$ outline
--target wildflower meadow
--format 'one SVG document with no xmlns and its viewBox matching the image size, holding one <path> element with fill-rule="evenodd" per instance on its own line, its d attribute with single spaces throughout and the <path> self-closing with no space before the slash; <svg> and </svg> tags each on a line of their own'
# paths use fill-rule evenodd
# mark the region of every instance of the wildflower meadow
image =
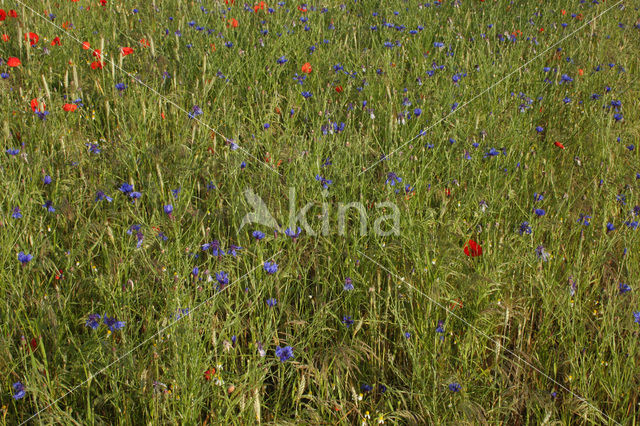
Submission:
<svg viewBox="0 0 640 426">
<path fill-rule="evenodd" d="M 214 0 L 0 0 L 0 417 L 2 424 L 495 424 L 638 425 L 640 417 L 640 0 L 351 0 L 318 2 Z"/>
</svg>

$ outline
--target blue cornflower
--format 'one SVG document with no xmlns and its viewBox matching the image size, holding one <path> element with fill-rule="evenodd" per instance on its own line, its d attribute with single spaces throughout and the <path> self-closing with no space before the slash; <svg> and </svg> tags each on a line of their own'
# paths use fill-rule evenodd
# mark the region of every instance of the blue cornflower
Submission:
<svg viewBox="0 0 640 426">
<path fill-rule="evenodd" d="M 0 74 L 0 77 L 3 79 L 7 79 L 11 76 L 9 75 L 11 74 L 4 72 Z"/>
<path fill-rule="evenodd" d="M 227 272 L 221 271 L 217 273 L 216 274 L 216 279 L 221 287 L 222 288 L 226 285 L 228 284 L 229 280 Z"/>
<path fill-rule="evenodd" d="M 35 113 L 40 119 L 44 121 L 49 114 L 49 111 L 42 111 L 39 110 L 35 111 Z"/>
<path fill-rule="evenodd" d="M 264 238 L 265 236 L 266 235 L 262 232 L 257 230 L 255 231 L 253 231 L 252 235 L 256 240 L 260 240 Z"/>
<path fill-rule="evenodd" d="M 92 143 L 90 144 L 84 144 L 89 148 L 89 152 L 93 154 L 97 154 L 101 153 L 101 150 L 98 144 Z"/>
<path fill-rule="evenodd" d="M 491 157 L 493 156 L 497 156 L 501 153 L 494 148 L 490 148 L 490 150 L 485 154 L 483 158 Z"/>
<path fill-rule="evenodd" d="M 10 155 L 14 155 L 14 156 L 19 154 L 20 150 L 18 149 L 12 149 L 10 148 L 5 151 Z"/>
<path fill-rule="evenodd" d="M 541 244 L 540 246 L 536 247 L 535 252 L 538 258 L 541 259 L 546 262 L 550 257 L 549 253 L 546 252 L 544 247 Z"/>
<path fill-rule="evenodd" d="M 178 189 L 172 189 L 171 191 L 175 199 L 179 198 L 178 197 L 178 195 L 181 191 L 181 188 L 176 188 Z"/>
<path fill-rule="evenodd" d="M 544 197 L 542 194 L 534 193 L 534 201 L 541 201 L 545 198 Z"/>
<path fill-rule="evenodd" d="M 284 233 L 288 236 L 295 239 L 296 238 L 300 235 L 301 231 L 301 228 L 299 227 L 296 228 L 298 229 L 294 232 L 291 228 L 287 228 Z"/>
<path fill-rule="evenodd" d="M 227 250 L 227 254 L 229 254 L 236 258 L 237 255 L 237 251 L 242 249 L 242 247 L 234 245 L 230 245 L 229 249 Z"/>
<path fill-rule="evenodd" d="M 349 277 L 348 276 L 345 280 L 344 289 L 345 291 L 349 291 L 354 290 L 354 287 L 352 283 L 352 279 Z"/>
<path fill-rule="evenodd" d="M 128 194 L 133 191 L 133 186 L 127 183 L 122 183 L 120 187 L 119 188 L 120 191 L 126 194 Z"/>
<path fill-rule="evenodd" d="M 121 92 L 125 90 L 126 89 L 126 85 L 123 83 L 116 83 L 115 86 L 116 89 Z"/>
<path fill-rule="evenodd" d="M 609 222 L 608 222 L 606 226 L 606 228 L 607 232 L 611 232 L 611 231 L 615 230 L 615 228 L 613 224 Z"/>
<path fill-rule="evenodd" d="M 192 275 L 195 277 L 197 277 L 199 273 L 199 269 L 196 265 L 192 270 Z"/>
<path fill-rule="evenodd" d="M 55 208 L 52 205 L 52 201 L 48 200 L 41 206 L 45 208 L 50 212 L 55 212 Z"/>
<path fill-rule="evenodd" d="M 50 184 L 52 182 L 52 178 L 48 175 L 46 175 L 43 179 L 43 183 L 46 185 Z"/>
<path fill-rule="evenodd" d="M 388 183 L 392 186 L 395 186 L 396 183 L 400 183 L 402 182 L 402 178 L 398 177 L 395 173 L 389 171 L 387 181 L 386 179 L 385 184 L 389 184 Z"/>
<path fill-rule="evenodd" d="M 141 225 L 137 224 L 133 224 L 126 232 L 129 236 L 130 235 L 134 232 L 138 232 L 141 228 Z"/>
<path fill-rule="evenodd" d="M 441 334 L 440 339 L 440 340 L 444 340 L 444 335 L 445 331 L 443 327 L 445 321 L 439 320 L 437 324 L 437 326 L 435 330 L 437 334 L 438 333 Z"/>
<path fill-rule="evenodd" d="M 16 401 L 22 398 L 26 395 L 26 393 L 24 385 L 20 382 L 17 382 L 12 385 L 14 392 L 13 397 Z"/>
<path fill-rule="evenodd" d="M 581 213 L 579 216 L 579 218 L 577 221 L 577 223 L 581 223 L 586 226 L 589 226 L 590 224 L 589 219 L 592 217 Z"/>
<path fill-rule="evenodd" d="M 265 261 L 263 266 L 264 270 L 269 274 L 274 274 L 278 269 L 278 265 L 274 262 Z"/>
<path fill-rule="evenodd" d="M 169 205 L 164 205 L 163 210 L 164 208 L 164 212 L 168 215 L 172 215 L 171 214 L 173 211 L 173 207 L 170 203 Z"/>
<path fill-rule="evenodd" d="M 286 56 L 281 56 L 281 57 L 277 59 L 277 63 L 279 64 L 283 64 L 287 62 L 289 60 L 284 57 Z"/>
<path fill-rule="evenodd" d="M 450 384 L 449 383 L 448 387 L 450 391 L 454 392 L 458 392 L 461 390 L 461 386 L 459 383 L 455 382 L 454 382 Z"/>
<path fill-rule="evenodd" d="M 361 391 L 365 393 L 372 391 L 373 387 L 371 385 L 367 384 L 362 384 L 361 387 Z"/>
<path fill-rule="evenodd" d="M 29 262 L 33 259 L 33 256 L 30 254 L 26 254 L 22 251 L 21 250 L 18 254 L 18 259 L 23 265 Z"/>
<path fill-rule="evenodd" d="M 86 322 L 85 326 L 93 329 L 97 329 L 99 327 L 101 316 L 100 314 L 90 314 Z"/>
<path fill-rule="evenodd" d="M 301 95 L 306 99 L 307 99 L 313 96 L 311 92 L 306 91 L 302 91 L 304 92 L 301 92 Z"/>
<path fill-rule="evenodd" d="M 115 331 L 124 327 L 125 326 L 125 322 L 119 321 L 114 317 L 113 318 L 109 318 L 109 317 L 105 315 L 103 319 L 103 323 L 108 327 L 111 332 L 115 332 Z"/>
<path fill-rule="evenodd" d="M 108 202 L 112 202 L 112 198 L 108 196 L 102 191 L 97 191 L 95 200 L 96 202 L 100 201 L 105 200 Z"/>
<path fill-rule="evenodd" d="M 180 308 L 182 309 L 178 309 L 177 314 L 176 312 L 175 317 L 176 321 L 180 319 L 189 315 L 190 313 L 190 312 L 189 308 Z"/>
<path fill-rule="evenodd" d="M 409 332 L 405 332 L 404 334 L 405 338 L 409 339 L 411 337 L 411 333 Z"/>
<path fill-rule="evenodd" d="M 422 114 L 422 110 L 419 108 L 415 108 L 414 110 L 414 114 L 416 117 L 421 115 Z"/>
<path fill-rule="evenodd" d="M 529 235 L 532 233 L 532 229 L 529 224 L 529 222 L 525 221 L 520 226 L 518 231 L 520 235 L 526 234 L 530 234 Z"/>
<path fill-rule="evenodd" d="M 560 84 L 569 82 L 573 82 L 573 78 L 572 78 L 566 74 L 562 74 Z"/>
<path fill-rule="evenodd" d="M 534 212 L 536 215 L 540 217 L 545 215 L 546 214 L 545 210 L 541 209 L 535 209 Z"/>
<path fill-rule="evenodd" d="M 276 306 L 277 304 L 277 300 L 274 298 L 268 298 L 266 302 L 269 307 L 272 308 Z"/>
<path fill-rule="evenodd" d="M 619 283 L 619 293 L 622 294 L 626 293 L 627 292 L 631 291 L 631 287 L 628 285 L 623 283 Z"/>
<path fill-rule="evenodd" d="M 320 182 L 325 189 L 328 189 L 329 185 L 333 184 L 332 183 L 332 180 L 330 180 L 320 176 L 321 175 L 317 175 L 316 174 L 315 179 Z"/>
<path fill-rule="evenodd" d="M 13 208 L 12 218 L 17 219 L 19 219 L 23 217 L 23 216 L 19 207 L 17 206 Z"/>
<path fill-rule="evenodd" d="M 634 322 L 640 324 L 640 311 L 636 312 L 634 310 L 633 314 L 634 318 Z"/>
<path fill-rule="evenodd" d="M 535 130 L 536 130 L 536 132 L 540 133 L 544 131 L 544 128 L 540 126 L 537 126 Z"/>
<path fill-rule="evenodd" d="M 294 358 L 293 350 L 291 346 L 286 346 L 282 348 L 278 345 L 275 350 L 275 355 L 279 358 L 281 362 L 285 362 L 289 360 L 290 359 Z"/>
<path fill-rule="evenodd" d="M 194 105 L 191 112 L 189 114 L 188 112 L 188 117 L 192 119 L 203 114 L 203 112 L 201 108 L 197 105 Z"/>
<path fill-rule="evenodd" d="M 351 316 L 343 316 L 342 322 L 348 329 L 354 322 Z"/>
</svg>

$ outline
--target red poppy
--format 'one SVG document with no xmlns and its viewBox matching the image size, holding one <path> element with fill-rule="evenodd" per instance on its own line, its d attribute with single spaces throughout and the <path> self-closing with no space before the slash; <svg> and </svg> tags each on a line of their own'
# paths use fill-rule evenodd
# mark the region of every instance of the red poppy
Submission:
<svg viewBox="0 0 640 426">
<path fill-rule="evenodd" d="M 204 372 L 204 378 L 207 380 L 211 380 L 211 379 L 215 374 L 216 371 L 215 368 L 211 368 Z"/>
<path fill-rule="evenodd" d="M 98 59 L 101 59 L 101 54 L 102 54 L 101 50 L 97 49 L 95 49 L 92 54 L 92 55 Z"/>
<path fill-rule="evenodd" d="M 335 87 L 335 91 L 338 93 L 342 93 L 343 91 L 342 85 L 341 87 L 340 85 Z"/>
<path fill-rule="evenodd" d="M 2 34 L 1 38 L 3 42 L 8 42 L 9 40 L 10 39 L 8 34 Z"/>
<path fill-rule="evenodd" d="M 103 62 L 101 61 L 95 61 L 91 63 L 91 69 L 95 70 L 96 69 L 102 69 L 103 67 Z"/>
<path fill-rule="evenodd" d="M 234 28 L 237 28 L 239 24 L 238 25 L 238 21 L 234 18 L 230 18 L 228 22 L 230 23 L 226 26 L 230 26 L 229 25 Z"/>
<path fill-rule="evenodd" d="M 45 111 L 46 107 L 46 106 L 43 102 L 40 106 L 38 100 L 35 98 L 31 100 L 30 105 L 34 113 L 35 112 L 38 110 L 41 111 Z"/>
<path fill-rule="evenodd" d="M 34 337 L 33 337 L 30 342 L 30 347 L 32 351 L 35 351 L 37 349 L 38 343 L 36 338 Z"/>
<path fill-rule="evenodd" d="M 11 10 L 8 12 L 8 16 L 12 18 L 17 18 L 17 16 L 18 16 L 16 11 L 15 10 Z"/>
<path fill-rule="evenodd" d="M 228 5 L 233 5 L 235 0 L 225 0 L 225 4 Z"/>
<path fill-rule="evenodd" d="M 301 71 L 308 74 L 312 72 L 312 68 L 310 63 L 306 62 L 308 63 L 303 64 Z"/>
<path fill-rule="evenodd" d="M 564 145 L 558 141 L 557 141 L 553 143 L 555 144 L 554 145 L 557 147 L 562 148 L 560 149 L 565 149 Z"/>
<path fill-rule="evenodd" d="M 464 248 L 464 253 L 468 256 L 474 257 L 481 256 L 482 254 L 482 248 L 478 243 L 471 239 L 470 239 L 467 244 Z"/>
<path fill-rule="evenodd" d="M 67 103 L 63 105 L 63 110 L 67 112 L 72 112 L 76 110 L 77 110 L 77 105 L 73 104 L 72 104 Z"/>
<path fill-rule="evenodd" d="M 82 46 L 84 50 L 86 50 L 90 49 L 90 43 L 87 41 L 86 41 L 82 43 Z"/>
<path fill-rule="evenodd" d="M 266 6 L 265 2 L 263 1 L 262 0 L 259 4 L 255 5 L 254 6 L 254 12 L 258 13 L 258 10 L 264 10 Z"/>
<path fill-rule="evenodd" d="M 128 47 L 123 47 L 122 49 L 121 47 L 121 52 L 122 56 L 126 56 L 133 53 L 134 50 L 132 48 Z"/>
<path fill-rule="evenodd" d="M 25 33 L 24 36 L 25 40 L 29 40 L 31 46 L 34 46 L 39 41 L 39 37 L 36 33 L 30 32 L 29 33 Z"/>
<path fill-rule="evenodd" d="M 19 59 L 15 57 L 9 57 L 7 61 L 7 65 L 10 67 L 16 67 L 21 65 L 21 63 Z"/>
<path fill-rule="evenodd" d="M 100 4 L 103 6 L 106 6 L 107 4 L 107 0 L 100 0 Z"/>
<path fill-rule="evenodd" d="M 52 46 L 59 46 L 61 45 L 61 41 L 59 37 L 56 37 L 52 40 L 51 45 Z"/>
<path fill-rule="evenodd" d="M 144 38 L 143 37 L 140 41 L 140 44 L 145 47 L 149 47 L 150 45 L 149 41 L 148 41 Z"/>
<path fill-rule="evenodd" d="M 5 11 L 6 10 L 0 9 L 0 21 L 4 21 L 5 20 L 7 15 Z"/>
<path fill-rule="evenodd" d="M 306 13 L 307 12 L 307 8 L 302 6 L 298 6 L 298 10 L 303 13 Z"/>
<path fill-rule="evenodd" d="M 578 71 L 578 75 L 582 76 L 584 75 L 584 71 L 583 69 L 579 69 Z"/>
</svg>

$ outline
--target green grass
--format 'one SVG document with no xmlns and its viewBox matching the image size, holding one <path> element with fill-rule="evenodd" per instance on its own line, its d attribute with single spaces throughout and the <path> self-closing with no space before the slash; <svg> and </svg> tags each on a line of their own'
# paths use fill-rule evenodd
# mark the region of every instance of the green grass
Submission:
<svg viewBox="0 0 640 426">
<path fill-rule="evenodd" d="M 21 67 L 0 66 L 1 115 L 0 202 L 0 369 L 3 373 L 0 417 L 5 424 L 212 424 L 233 423 L 376 424 L 380 415 L 390 424 L 638 424 L 640 380 L 638 339 L 639 233 L 624 223 L 638 220 L 639 127 L 637 1 L 607 2 L 464 1 L 418 8 L 418 2 L 327 2 L 304 14 L 292 2 L 270 14 L 246 12 L 237 3 L 223 16 L 224 2 L 153 2 L 97 1 L 22 3 L 0 0 L 0 9 L 16 9 L 18 16 L 1 22 L 0 58 L 19 57 Z M 312 202 L 306 218 L 316 234 L 303 233 L 295 240 L 258 224 L 238 229 L 250 208 L 243 194 L 248 187 L 261 197 L 277 221 L 287 228 L 291 201 L 297 210 Z M 367 205 L 368 233 L 360 236 L 356 210 L 350 210 L 345 234 L 339 234 L 338 207 L 355 201 Z M 371 230 L 389 211 L 375 205 L 392 202 L 399 211 L 399 233 L 381 236 Z M 216 257 L 200 248 L 213 240 L 242 247 L 237 256 Z M 84 324 L 96 312 L 127 323 L 112 334 L 103 323 L 95 331 Z M 82 41 L 106 53 L 104 68 L 92 71 L 93 57 Z M 482 257 L 466 257 L 462 249 L 470 238 L 483 245 Z M 275 354 L 276 346 L 293 346 L 294 359 L 282 363 Z M 301 86 L 292 78 L 306 61 L 314 68 Z M 117 188 L 125 181 L 142 194 L 134 203 Z M 30 108 L 35 97 L 51 112 L 43 121 Z M 229 286 L 217 292 L 215 272 L 229 274 Z M 602 105 L 621 100 L 621 122 Z M 83 106 L 73 112 L 62 111 L 62 105 L 81 97 Z M 29 31 L 39 34 L 39 43 L 29 47 L 22 36 Z M 323 134 L 323 125 L 345 124 L 343 132 Z M 14 400 L 14 382 L 24 383 L 26 396 Z M 261 265 L 271 259 L 280 268 L 269 276 Z M 24 267 L 16 258 L 20 250 L 34 256 Z M 400 185 L 385 184 L 390 171 L 403 178 Z M 196 104 L 204 111 L 195 121 L 186 115 Z M 126 233 L 136 223 L 144 237 L 138 249 L 136 232 Z M 535 253 L 541 244 L 551 256 L 544 262 Z M 334 181 L 325 193 L 316 175 Z M 532 234 L 517 233 L 523 221 L 530 222 Z M 135 53 L 120 59 L 121 46 L 132 46 Z M 113 201 L 95 201 L 97 191 L 104 191 Z M 413 116 L 402 124 L 396 116 L 408 110 Z M 354 291 L 343 290 L 346 277 L 353 278 Z M 589 226 L 578 223 L 580 213 L 591 216 Z M 253 229 L 267 234 L 260 242 L 251 237 Z M 633 290 L 620 295 L 619 283 L 627 283 Z M 191 313 L 176 321 L 176 313 L 188 307 Z M 238 29 L 225 26 L 229 18 L 238 19 Z M 451 78 L 455 73 L 467 73 L 456 85 Z M 67 21 L 74 26 L 65 33 L 58 27 Z M 100 153 L 92 153 L 86 144 L 99 144 Z M 385 20 L 406 29 L 383 28 Z M 453 382 L 461 384 L 459 393 L 448 390 Z M 51 199 L 55 213 L 41 206 Z M 609 8 L 597 21 L 577 29 Z M 559 84 L 564 73 L 574 82 Z M 484 158 L 491 147 L 500 155 Z M 23 218 L 11 217 L 19 205 Z M 59 35 L 63 46 L 49 45 Z M 514 43 L 507 34 L 520 30 Z M 3 151 L 19 147 L 15 157 Z M 171 218 L 162 209 L 172 203 Z"/>
</svg>

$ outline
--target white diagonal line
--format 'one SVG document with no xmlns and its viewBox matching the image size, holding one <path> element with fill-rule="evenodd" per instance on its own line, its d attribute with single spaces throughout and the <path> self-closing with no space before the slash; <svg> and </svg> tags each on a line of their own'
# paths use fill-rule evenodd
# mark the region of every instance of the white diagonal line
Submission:
<svg viewBox="0 0 640 426">
<path fill-rule="evenodd" d="M 379 163 L 385 160 L 408 144 L 413 141 L 457 112 L 492 89 L 503 81 L 507 79 L 553 48 L 585 27 L 624 1 L 625 0 L 621 0 L 616 3 L 599 14 L 550 46 L 515 70 L 509 73 L 496 82 L 461 105 L 454 110 L 447 114 L 425 130 L 421 130 L 418 134 L 407 141 L 387 155 L 371 164 L 370 166 L 361 171 L 358 175 L 359 176 L 366 172 Z"/>
<path fill-rule="evenodd" d="M 125 70 L 112 60 L 107 58 L 107 54 L 105 52 L 101 52 L 100 59 L 113 65 L 135 81 L 163 99 L 167 102 L 188 115 L 190 112 L 182 107 L 139 79 L 129 72 Z M 72 34 L 52 21 L 42 14 L 38 13 L 35 9 L 27 5 L 21 0 L 14 0 L 18 3 L 30 10 L 34 14 L 60 30 L 68 36 L 82 45 L 83 42 Z M 238 144 L 235 144 L 241 151 L 278 175 L 283 176 L 279 172 L 265 163 L 260 161 L 257 157 L 247 151 Z M 209 130 L 223 138 L 226 142 L 228 138 L 201 120 L 194 116 L 193 120 L 199 123 Z"/>
<path fill-rule="evenodd" d="M 592 404 L 583 397 L 577 394 L 549 376 L 538 368 L 509 349 L 505 347 L 497 340 L 491 337 L 485 332 L 458 315 L 439 302 L 429 296 L 425 293 L 418 289 L 403 278 L 399 276 L 375 260 L 358 250 L 360 254 L 384 270 L 398 279 L 413 290 L 426 298 L 431 302 L 443 309 L 448 313 L 458 319 L 477 332 L 495 344 L 500 346 L 504 350 L 561 388 L 577 398 L 581 400 L 608 419 L 617 424 L 619 423 Z"/>
<path fill-rule="evenodd" d="M 255 267 L 240 277 L 197 305 L 192 309 L 190 309 L 188 314 L 181 316 L 174 320 L 154 334 L 137 345 L 126 353 L 96 372 L 91 374 L 88 379 L 85 380 L 72 388 L 67 392 L 45 407 L 41 409 L 19 425 L 22 426 L 38 415 L 70 394 L 97 376 L 101 374 L 109 368 L 132 353 L 145 344 L 176 324 L 181 319 L 191 315 L 196 310 L 206 303 L 213 299 L 217 295 L 225 291 L 233 285 L 241 281 L 251 273 L 263 265 L 260 265 Z M 267 259 L 270 260 L 274 258 L 282 252 L 282 249 L 279 252 Z"/>
</svg>

